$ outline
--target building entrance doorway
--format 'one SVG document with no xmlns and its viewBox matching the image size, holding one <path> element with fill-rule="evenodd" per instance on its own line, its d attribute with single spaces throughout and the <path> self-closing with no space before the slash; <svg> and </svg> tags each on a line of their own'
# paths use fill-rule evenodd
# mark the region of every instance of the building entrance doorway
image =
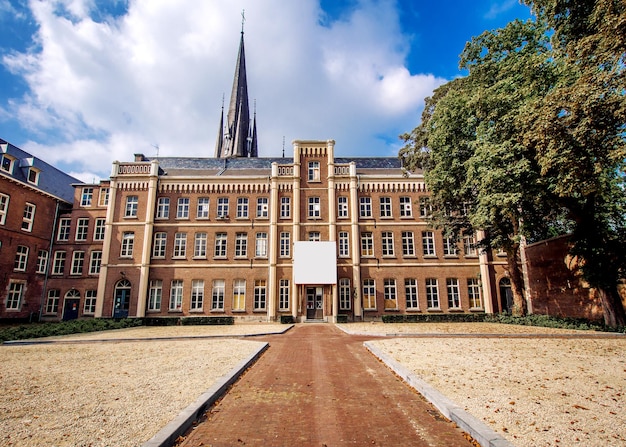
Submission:
<svg viewBox="0 0 626 447">
<path fill-rule="evenodd" d="M 502 278 L 499 283 L 499 287 L 501 304 L 501 312 L 504 313 L 511 314 L 513 309 L 513 295 L 511 286 L 511 282 L 509 278 Z"/>
<path fill-rule="evenodd" d="M 306 314 L 308 320 L 319 319 L 323 319 L 323 287 L 319 286 L 317 287 L 306 287 L 307 311 L 307 316 Z"/>
</svg>

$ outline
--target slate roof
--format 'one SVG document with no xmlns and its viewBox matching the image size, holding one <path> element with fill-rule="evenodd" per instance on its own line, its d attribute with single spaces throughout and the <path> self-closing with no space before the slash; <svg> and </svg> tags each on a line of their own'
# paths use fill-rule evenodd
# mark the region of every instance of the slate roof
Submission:
<svg viewBox="0 0 626 447">
<path fill-rule="evenodd" d="M 146 161 L 157 160 L 163 175 L 230 175 L 243 175 L 256 172 L 260 174 L 270 175 L 272 162 L 281 165 L 293 165 L 293 158 L 231 158 L 225 159 L 209 158 L 162 157 L 156 158 L 146 158 Z M 357 172 L 398 171 L 402 169 L 401 159 L 394 157 L 360 157 L 350 158 L 335 158 L 335 164 L 348 164 L 352 162 L 356 162 Z"/>
<path fill-rule="evenodd" d="M 12 175 L 0 169 L 0 173 L 5 176 L 10 177 L 14 180 L 39 190 L 72 204 L 74 199 L 74 188 L 71 184 L 81 184 L 82 182 L 27 152 L 0 138 L 0 145 L 6 145 L 6 153 L 16 159 L 14 163 Z M 30 166 L 40 170 L 37 186 L 27 181 L 28 169 Z M 32 165 L 26 162 L 27 159 L 32 159 Z"/>
</svg>

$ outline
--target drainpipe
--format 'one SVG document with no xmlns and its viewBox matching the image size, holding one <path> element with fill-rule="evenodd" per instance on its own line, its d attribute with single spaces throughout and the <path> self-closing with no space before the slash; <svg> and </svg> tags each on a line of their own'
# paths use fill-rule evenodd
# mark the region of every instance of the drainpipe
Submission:
<svg viewBox="0 0 626 447">
<path fill-rule="evenodd" d="M 44 279 L 42 294 L 40 301 L 39 317 L 38 320 L 41 321 L 43 313 L 44 304 L 47 288 L 47 283 L 49 276 L 49 272 L 51 267 L 51 263 L 54 241 L 54 237 L 56 233 L 57 223 L 59 216 L 59 202 L 57 199 L 55 210 L 53 224 L 48 252 L 48 256 Z M 31 321 L 32 319 L 32 312 L 31 314 Z"/>
</svg>

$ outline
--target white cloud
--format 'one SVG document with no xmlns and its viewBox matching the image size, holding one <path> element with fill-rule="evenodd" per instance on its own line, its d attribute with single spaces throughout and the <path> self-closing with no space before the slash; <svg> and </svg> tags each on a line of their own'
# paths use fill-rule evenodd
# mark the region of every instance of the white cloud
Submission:
<svg viewBox="0 0 626 447">
<path fill-rule="evenodd" d="M 340 21 L 320 25 L 321 11 L 316 0 L 285 2 L 281 0 L 224 0 L 204 2 L 193 0 L 130 0 L 126 15 L 105 20 L 92 20 L 95 2 L 87 0 L 31 1 L 30 8 L 39 27 L 37 49 L 25 54 L 12 54 L 2 59 L 8 69 L 25 77 L 31 91 L 12 106 L 22 124 L 42 134 L 41 144 L 29 143 L 23 147 L 50 162 L 71 163 L 73 171 L 108 176 L 112 160 L 131 160 L 133 153 L 155 154 L 154 144 L 160 145 L 160 156 L 213 156 L 223 94 L 228 104 L 241 28 L 241 11 L 245 8 L 245 40 L 250 100 L 256 99 L 260 156 L 280 156 L 284 136 L 287 143 L 286 156 L 291 156 L 290 142 L 294 139 L 337 139 L 337 155 L 395 155 L 399 142 L 384 141 L 416 126 L 424 97 L 445 80 L 426 75 L 412 74 L 406 69 L 407 39 L 400 31 L 398 14 L 393 1 L 364 0 Z M 61 136 L 62 143 L 45 141 L 46 131 Z"/>
</svg>

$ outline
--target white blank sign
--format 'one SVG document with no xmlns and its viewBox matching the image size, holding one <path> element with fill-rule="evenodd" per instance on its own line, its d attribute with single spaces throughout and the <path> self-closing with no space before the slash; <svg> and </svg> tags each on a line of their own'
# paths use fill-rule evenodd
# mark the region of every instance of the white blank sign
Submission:
<svg viewBox="0 0 626 447">
<path fill-rule="evenodd" d="M 306 241 L 298 241 L 294 243 L 294 280 L 296 284 L 337 284 L 336 242 Z"/>
</svg>

